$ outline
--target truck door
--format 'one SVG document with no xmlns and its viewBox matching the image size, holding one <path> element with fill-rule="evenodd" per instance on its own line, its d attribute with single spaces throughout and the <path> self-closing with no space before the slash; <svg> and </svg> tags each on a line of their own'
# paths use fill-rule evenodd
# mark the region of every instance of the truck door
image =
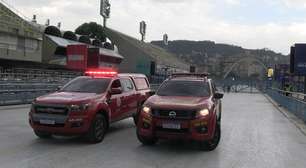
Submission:
<svg viewBox="0 0 306 168">
<path fill-rule="evenodd" d="M 109 103 L 109 105 L 111 112 L 111 120 L 114 121 L 120 120 L 120 118 L 122 115 L 122 94 L 114 94 L 116 95 L 111 95 L 111 97 L 108 103 Z M 111 88 L 120 88 L 122 89 L 121 83 L 119 79 L 117 79 L 113 81 L 111 85 Z"/>
<path fill-rule="evenodd" d="M 138 99 L 136 91 L 133 83 L 129 77 L 122 77 L 120 80 L 122 85 L 123 91 L 123 95 L 122 101 L 123 107 L 122 107 L 125 114 L 125 117 L 129 117 L 133 114 L 137 112 L 138 103 Z"/>
</svg>

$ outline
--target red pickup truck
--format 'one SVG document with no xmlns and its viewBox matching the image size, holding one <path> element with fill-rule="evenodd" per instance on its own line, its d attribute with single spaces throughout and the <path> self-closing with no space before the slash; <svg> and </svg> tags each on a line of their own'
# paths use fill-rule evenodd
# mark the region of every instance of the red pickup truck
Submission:
<svg viewBox="0 0 306 168">
<path fill-rule="evenodd" d="M 88 71 L 86 76 L 77 77 L 68 83 L 56 92 L 43 96 L 37 98 L 33 101 L 31 109 L 29 113 L 29 122 L 36 135 L 41 138 L 50 138 L 53 134 L 58 135 L 84 135 L 90 142 L 97 143 L 102 141 L 107 130 L 110 124 L 117 121 L 125 119 L 129 117 L 134 117 L 135 124 L 137 123 L 138 115 L 143 103 L 152 95 L 149 83 L 145 75 L 139 74 L 116 74 L 116 72 L 100 71 Z"/>
<path fill-rule="evenodd" d="M 156 143 L 158 139 L 180 139 L 193 140 L 198 142 L 200 149 L 214 150 L 218 145 L 221 134 L 221 100 L 224 95 L 218 92 L 214 83 L 213 80 L 208 78 L 207 74 L 174 74 L 160 86 L 155 95 L 151 97 L 145 102 L 141 111 L 137 128 L 137 136 L 140 142 L 146 145 L 151 145 Z"/>
</svg>

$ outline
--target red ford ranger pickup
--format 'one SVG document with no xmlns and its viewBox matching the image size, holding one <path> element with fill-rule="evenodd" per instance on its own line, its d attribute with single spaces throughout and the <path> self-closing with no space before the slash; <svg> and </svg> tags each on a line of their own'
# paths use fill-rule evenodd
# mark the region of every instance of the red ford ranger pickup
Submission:
<svg viewBox="0 0 306 168">
<path fill-rule="evenodd" d="M 130 117 L 134 117 L 135 124 L 137 123 L 138 115 L 145 100 L 152 94 L 149 83 L 145 75 L 137 74 L 118 74 L 110 72 L 101 72 L 93 71 L 87 73 L 88 76 L 77 77 L 68 83 L 59 90 L 53 93 L 42 96 L 37 98 L 33 101 L 31 109 L 29 113 L 29 122 L 36 135 L 41 138 L 48 138 L 52 136 L 52 134 L 59 135 L 84 135 L 90 142 L 97 143 L 102 141 L 109 125 L 114 122 Z"/>
<path fill-rule="evenodd" d="M 223 94 L 217 92 L 216 86 L 212 80 L 208 78 L 208 74 L 175 74 L 161 84 L 155 95 L 149 98 L 144 104 L 139 117 L 139 121 L 137 125 L 137 136 L 140 142 L 146 145 L 153 145 L 160 139 L 175 139 L 192 140 L 197 142 L 199 149 L 204 150 L 214 150 L 218 145 L 221 134 L 221 99 L 223 98 Z"/>
</svg>

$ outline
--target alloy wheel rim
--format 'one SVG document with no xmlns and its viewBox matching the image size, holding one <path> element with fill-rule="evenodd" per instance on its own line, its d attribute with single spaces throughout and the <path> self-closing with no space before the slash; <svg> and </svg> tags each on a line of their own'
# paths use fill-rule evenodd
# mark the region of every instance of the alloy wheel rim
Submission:
<svg viewBox="0 0 306 168">
<path fill-rule="evenodd" d="M 101 139 L 103 138 L 104 126 L 104 124 L 102 120 L 100 119 L 98 119 L 95 124 L 95 132 L 96 138 L 100 140 Z"/>
</svg>

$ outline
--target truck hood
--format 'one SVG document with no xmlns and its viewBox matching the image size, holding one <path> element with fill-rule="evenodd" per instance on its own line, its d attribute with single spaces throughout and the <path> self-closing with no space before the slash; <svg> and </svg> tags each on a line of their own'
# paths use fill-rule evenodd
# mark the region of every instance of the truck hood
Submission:
<svg viewBox="0 0 306 168">
<path fill-rule="evenodd" d="M 210 97 L 189 97 L 169 96 L 162 96 L 154 95 L 147 100 L 146 105 L 150 106 L 153 108 L 161 108 L 161 109 L 165 108 L 176 109 L 198 109 L 202 108 L 207 107 L 209 108 L 211 104 Z"/>
<path fill-rule="evenodd" d="M 54 93 L 49 94 L 36 98 L 35 102 L 38 103 L 50 104 L 51 103 L 69 104 L 71 103 L 88 101 L 96 97 L 98 95 L 94 93 L 87 93 L 69 92 L 56 92 Z"/>
</svg>

